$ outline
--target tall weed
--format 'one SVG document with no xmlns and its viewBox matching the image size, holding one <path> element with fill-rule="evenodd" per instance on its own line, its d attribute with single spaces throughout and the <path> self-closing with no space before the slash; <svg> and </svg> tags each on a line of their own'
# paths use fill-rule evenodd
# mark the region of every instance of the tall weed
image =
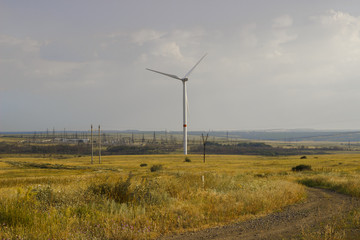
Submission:
<svg viewBox="0 0 360 240">
<path fill-rule="evenodd" d="M 0 225 L 4 226 L 0 233 L 0 238 L 51 239 L 138 239 L 155 238 L 161 234 L 186 230 L 227 223 L 256 214 L 270 212 L 300 200 L 304 195 L 304 190 L 301 185 L 280 180 L 261 179 L 248 175 L 234 176 L 222 174 L 206 173 L 202 174 L 184 173 L 168 173 L 164 172 L 160 175 L 138 176 L 130 174 L 126 177 L 120 177 L 115 174 L 109 174 L 96 178 L 90 183 L 82 185 L 76 183 L 66 186 L 53 184 L 49 185 L 39 185 L 20 190 L 14 198 L 0 198 Z"/>
<path fill-rule="evenodd" d="M 356 197 L 360 197 L 360 180 L 347 177 L 339 177 L 313 176 L 315 177 L 310 177 L 304 178 L 299 180 L 299 182 L 307 186 L 312 187 L 319 187 L 324 188 L 331 189 L 340 193 L 341 193 Z"/>
</svg>

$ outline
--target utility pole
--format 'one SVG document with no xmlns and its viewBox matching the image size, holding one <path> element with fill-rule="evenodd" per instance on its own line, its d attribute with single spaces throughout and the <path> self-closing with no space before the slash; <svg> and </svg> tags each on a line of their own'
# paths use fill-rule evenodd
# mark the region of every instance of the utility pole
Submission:
<svg viewBox="0 0 360 240">
<path fill-rule="evenodd" d="M 100 126 L 99 124 L 98 131 L 99 145 L 99 164 L 101 164 L 101 133 Z"/>
<path fill-rule="evenodd" d="M 206 148 L 206 145 L 209 134 L 207 133 L 206 137 L 205 138 L 203 133 L 202 135 L 203 149 L 203 162 L 205 163 Z"/>
<path fill-rule="evenodd" d="M 90 138 L 91 144 L 91 164 L 93 164 L 93 126 L 91 123 L 91 140 Z"/>
</svg>

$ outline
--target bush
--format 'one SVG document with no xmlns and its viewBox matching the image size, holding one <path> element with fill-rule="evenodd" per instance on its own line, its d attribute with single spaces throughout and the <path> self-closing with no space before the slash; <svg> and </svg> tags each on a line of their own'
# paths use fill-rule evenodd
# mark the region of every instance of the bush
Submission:
<svg viewBox="0 0 360 240">
<path fill-rule="evenodd" d="M 154 165 L 150 168 L 151 172 L 154 172 L 159 171 L 163 169 L 163 166 L 161 165 Z"/>
<path fill-rule="evenodd" d="M 112 190 L 113 186 L 112 186 L 108 183 L 103 183 L 98 185 L 92 184 L 88 187 L 88 191 L 94 194 L 99 195 L 110 195 L 110 194 Z"/>
<path fill-rule="evenodd" d="M 103 183 L 99 185 L 92 184 L 88 189 L 88 191 L 92 192 L 93 194 L 105 196 L 108 198 L 113 200 L 119 203 L 123 203 L 131 201 L 131 194 L 130 190 L 131 180 L 133 175 L 130 173 L 128 177 L 125 181 L 120 179 L 120 180 L 115 183 L 114 185 L 107 183 Z"/>
<path fill-rule="evenodd" d="M 191 159 L 187 157 L 186 156 L 184 161 L 187 162 L 191 162 Z"/>
<path fill-rule="evenodd" d="M 302 164 L 300 165 L 299 165 L 295 167 L 292 168 L 292 171 L 310 171 L 312 170 L 310 165 L 306 165 Z"/>
<path fill-rule="evenodd" d="M 35 193 L 35 196 L 38 201 L 44 204 L 49 205 L 52 203 L 54 196 L 53 190 L 50 185 L 44 186 L 38 185 L 36 188 L 32 189 L 32 192 Z"/>
<path fill-rule="evenodd" d="M 114 199 L 116 202 L 123 203 L 130 201 L 131 195 L 130 188 L 131 182 L 130 182 L 133 175 L 132 176 L 131 172 L 125 182 L 121 180 L 116 183 L 115 184 L 110 195 L 110 198 Z"/>
<path fill-rule="evenodd" d="M 148 165 L 146 163 L 142 163 L 141 165 L 140 163 L 140 167 L 146 167 Z"/>
<path fill-rule="evenodd" d="M 136 185 L 132 192 L 133 198 L 134 203 L 139 204 L 143 206 L 148 205 L 162 205 L 163 207 L 164 203 L 165 203 L 169 201 L 169 195 L 165 188 L 164 190 L 161 185 L 155 180 L 150 180 L 146 178 L 144 178 L 141 183 L 141 184 Z"/>
<path fill-rule="evenodd" d="M 307 159 L 307 157 L 306 156 L 302 156 L 302 157 L 299 158 L 301 159 Z"/>
<path fill-rule="evenodd" d="M 140 184 L 138 183 L 134 186 L 131 187 L 131 180 L 133 176 L 131 172 L 126 180 L 121 179 L 115 183 L 102 183 L 97 185 L 93 184 L 88 188 L 88 192 L 97 195 L 104 197 L 104 198 L 113 200 L 118 203 L 127 203 L 143 205 L 159 205 L 163 204 L 169 200 L 169 195 L 166 191 L 162 189 L 158 182 L 154 180 L 148 180 L 147 178 L 143 178 Z"/>
</svg>

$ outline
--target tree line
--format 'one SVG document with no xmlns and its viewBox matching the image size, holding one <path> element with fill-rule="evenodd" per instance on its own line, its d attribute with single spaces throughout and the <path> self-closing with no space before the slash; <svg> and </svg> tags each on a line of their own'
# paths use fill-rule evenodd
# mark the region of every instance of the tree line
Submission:
<svg viewBox="0 0 360 240">
<path fill-rule="evenodd" d="M 258 142 L 247 142 L 235 144 L 222 144 L 214 142 L 206 142 L 206 154 L 223 154 L 246 155 L 263 155 L 267 156 L 311 154 L 324 154 L 333 151 L 345 150 L 339 147 L 332 147 L 310 148 L 304 146 L 296 148 L 288 148 L 274 147 L 264 143 Z M 24 144 L 4 142 L 0 142 L 0 154 L 62 154 L 85 155 L 91 155 L 91 145 L 89 144 Z M 121 145 L 104 147 L 102 150 L 102 155 L 132 155 L 155 154 L 166 154 L 178 152 L 182 149 L 182 144 L 146 144 L 144 145 Z M 189 150 L 190 154 L 203 154 L 203 146 L 199 144 L 200 145 L 190 145 Z"/>
<path fill-rule="evenodd" d="M 310 148 L 303 146 L 296 148 L 290 148 L 274 147 L 270 145 L 264 143 L 258 142 L 247 142 L 235 144 L 222 144 L 214 142 L 208 142 L 206 146 L 206 154 L 217 154 L 250 155 L 278 156 L 283 155 L 299 155 L 324 154 L 333 151 L 339 151 L 344 149 L 337 147 L 328 147 L 314 148 Z M 199 145 L 195 145 L 197 146 L 192 146 L 190 152 L 196 154 L 201 154 L 203 151 L 203 146 Z"/>
</svg>

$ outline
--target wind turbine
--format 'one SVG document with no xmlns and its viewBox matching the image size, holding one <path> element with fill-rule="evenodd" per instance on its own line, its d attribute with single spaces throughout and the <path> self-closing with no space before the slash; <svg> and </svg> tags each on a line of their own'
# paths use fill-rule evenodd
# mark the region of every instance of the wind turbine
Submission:
<svg viewBox="0 0 360 240">
<path fill-rule="evenodd" d="M 203 59 L 208 54 L 205 54 L 190 70 L 183 78 L 179 78 L 179 77 L 175 75 L 162 72 L 146 68 L 146 70 L 147 70 L 160 74 L 176 79 L 182 81 L 183 85 L 183 141 L 184 151 L 184 155 L 187 155 L 187 107 L 188 103 L 187 96 L 186 83 L 188 80 L 188 78 L 192 72 Z"/>
</svg>

